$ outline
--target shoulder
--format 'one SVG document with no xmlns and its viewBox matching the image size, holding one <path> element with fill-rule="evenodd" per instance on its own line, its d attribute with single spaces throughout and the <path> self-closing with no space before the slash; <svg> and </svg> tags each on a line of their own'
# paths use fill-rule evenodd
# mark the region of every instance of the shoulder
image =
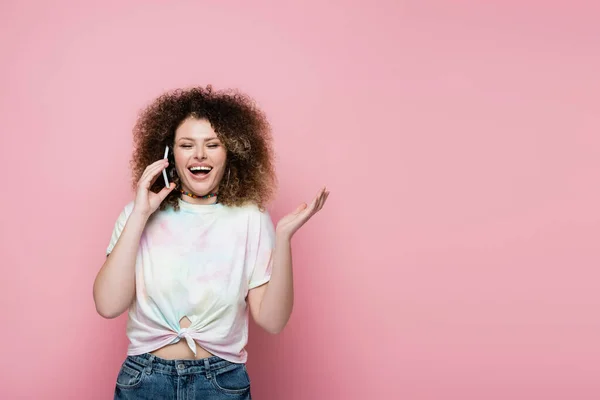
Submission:
<svg viewBox="0 0 600 400">
<path fill-rule="evenodd" d="M 260 219 L 268 217 L 270 217 L 269 211 L 266 209 L 261 209 L 257 204 L 251 203 L 249 203 L 238 207 L 242 213 L 243 213 L 251 217 Z"/>
<path fill-rule="evenodd" d="M 243 205 L 237 206 L 229 206 L 225 207 L 230 215 L 239 217 L 245 220 L 248 220 L 252 224 L 260 225 L 266 223 L 271 223 L 271 215 L 267 209 L 262 209 L 257 205 L 253 203 L 248 203 Z"/>
</svg>

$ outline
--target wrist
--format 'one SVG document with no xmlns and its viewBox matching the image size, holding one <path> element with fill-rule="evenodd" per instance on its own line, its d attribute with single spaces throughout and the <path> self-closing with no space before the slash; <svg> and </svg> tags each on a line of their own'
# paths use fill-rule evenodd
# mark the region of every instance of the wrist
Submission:
<svg viewBox="0 0 600 400">
<path fill-rule="evenodd" d="M 275 233 L 276 239 L 276 240 L 282 242 L 280 241 L 287 242 L 291 242 L 292 237 L 293 235 L 293 233 L 280 229 L 276 229 Z"/>
<path fill-rule="evenodd" d="M 130 218 L 134 217 L 133 218 L 144 222 L 149 218 L 152 213 L 147 211 L 138 209 L 134 205 L 134 207 L 130 216 Z"/>
</svg>

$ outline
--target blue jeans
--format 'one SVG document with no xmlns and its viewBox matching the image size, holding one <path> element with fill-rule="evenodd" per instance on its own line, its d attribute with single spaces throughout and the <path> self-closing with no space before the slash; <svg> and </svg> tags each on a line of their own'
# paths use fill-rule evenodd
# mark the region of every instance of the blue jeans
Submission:
<svg viewBox="0 0 600 400">
<path fill-rule="evenodd" d="M 185 400 L 199 399 L 204 400 L 251 400 L 250 382 L 245 364 L 232 363 L 216 356 L 197 360 L 166 360 L 147 353 L 142 355 L 128 356 L 123 363 L 117 378 L 114 399 L 141 400 L 141 399 L 156 400 L 162 399 Z"/>
</svg>

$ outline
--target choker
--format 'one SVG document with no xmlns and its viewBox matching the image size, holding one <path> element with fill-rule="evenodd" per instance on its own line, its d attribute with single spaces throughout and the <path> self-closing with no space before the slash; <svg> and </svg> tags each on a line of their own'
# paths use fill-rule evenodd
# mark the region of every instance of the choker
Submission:
<svg viewBox="0 0 600 400">
<path fill-rule="evenodd" d="M 218 192 L 212 193 L 206 194 L 208 195 L 199 196 L 189 192 L 184 191 L 183 189 L 178 190 L 183 194 L 190 197 L 195 198 L 201 199 L 205 199 L 213 197 L 216 197 L 218 194 Z"/>
</svg>

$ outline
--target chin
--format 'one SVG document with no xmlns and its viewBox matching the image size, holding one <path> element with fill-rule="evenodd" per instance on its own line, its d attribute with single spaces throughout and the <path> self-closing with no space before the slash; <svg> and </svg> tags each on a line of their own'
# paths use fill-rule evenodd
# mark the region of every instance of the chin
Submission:
<svg viewBox="0 0 600 400">
<path fill-rule="evenodd" d="M 211 184 L 206 184 L 190 183 L 189 182 L 188 187 L 192 193 L 198 196 L 203 196 L 213 192 L 217 190 L 219 186 L 215 186 Z"/>
<path fill-rule="evenodd" d="M 185 184 L 189 191 L 198 196 L 203 196 L 213 192 L 217 190 L 219 186 L 217 181 L 215 183 L 215 177 L 210 175 L 214 172 L 211 171 L 211 174 L 207 174 L 203 176 L 195 176 L 189 172 Z"/>
</svg>

